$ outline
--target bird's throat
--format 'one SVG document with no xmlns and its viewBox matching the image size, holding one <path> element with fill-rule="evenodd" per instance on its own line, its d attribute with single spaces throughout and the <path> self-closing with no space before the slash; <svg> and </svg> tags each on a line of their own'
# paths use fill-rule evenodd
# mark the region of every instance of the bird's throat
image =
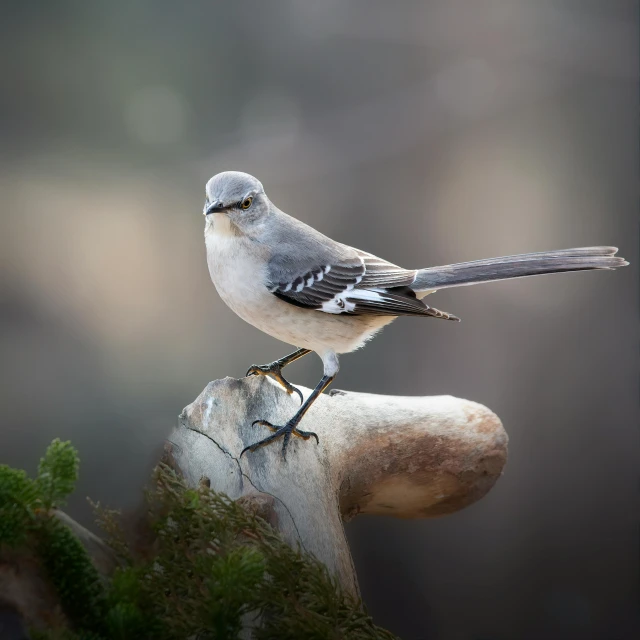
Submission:
<svg viewBox="0 0 640 640">
<path fill-rule="evenodd" d="M 205 225 L 205 237 L 211 235 L 222 236 L 237 236 L 239 235 L 237 227 L 232 223 L 228 216 L 224 213 L 215 213 L 208 216 Z"/>
</svg>

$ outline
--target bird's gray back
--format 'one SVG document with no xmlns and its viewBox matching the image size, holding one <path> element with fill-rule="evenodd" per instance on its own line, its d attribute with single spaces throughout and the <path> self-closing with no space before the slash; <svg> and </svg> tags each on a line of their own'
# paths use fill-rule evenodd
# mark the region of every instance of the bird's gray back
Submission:
<svg viewBox="0 0 640 640">
<path fill-rule="evenodd" d="M 328 265 L 340 265 L 358 267 L 362 264 L 356 250 L 333 240 L 313 228 L 281 211 L 274 206 L 271 215 L 271 219 L 264 232 L 263 240 L 268 246 L 276 249 L 269 260 L 268 273 L 270 280 L 273 284 L 291 282 L 310 270 Z"/>
</svg>

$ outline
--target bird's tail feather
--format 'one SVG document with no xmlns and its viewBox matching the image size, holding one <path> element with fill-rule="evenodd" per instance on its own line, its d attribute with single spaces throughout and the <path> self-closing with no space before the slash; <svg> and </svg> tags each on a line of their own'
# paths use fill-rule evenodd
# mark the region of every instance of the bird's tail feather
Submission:
<svg viewBox="0 0 640 640">
<path fill-rule="evenodd" d="M 419 270 L 411 287 L 415 292 L 423 292 L 458 286 L 465 286 L 485 282 L 551 273 L 601 269 L 609 270 L 628 265 L 628 261 L 616 256 L 617 247 L 586 247 L 538 253 L 523 254 L 428 268 Z"/>
</svg>

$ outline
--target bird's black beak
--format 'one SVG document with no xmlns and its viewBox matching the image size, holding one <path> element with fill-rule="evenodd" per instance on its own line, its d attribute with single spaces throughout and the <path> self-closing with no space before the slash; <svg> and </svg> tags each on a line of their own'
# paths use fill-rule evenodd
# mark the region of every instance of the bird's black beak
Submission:
<svg viewBox="0 0 640 640">
<path fill-rule="evenodd" d="M 218 212 L 225 212 L 227 209 L 223 207 L 221 201 L 215 201 L 205 206 L 203 213 L 206 216 L 213 213 Z"/>
</svg>

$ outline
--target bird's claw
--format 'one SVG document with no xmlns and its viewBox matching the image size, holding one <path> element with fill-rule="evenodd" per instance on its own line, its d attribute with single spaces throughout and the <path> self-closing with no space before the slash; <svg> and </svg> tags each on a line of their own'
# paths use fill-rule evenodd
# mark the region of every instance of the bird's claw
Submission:
<svg viewBox="0 0 640 640">
<path fill-rule="evenodd" d="M 244 376 L 247 377 L 254 375 L 268 375 L 270 372 L 270 365 L 263 366 L 257 365 L 251 365 Z"/>
<path fill-rule="evenodd" d="M 296 393 L 299 397 L 301 406 L 304 400 L 302 392 L 287 381 L 282 374 L 281 367 L 278 363 L 272 363 L 268 365 L 253 365 L 247 370 L 246 377 L 257 375 L 267 376 L 272 378 L 282 385 L 288 394 Z"/>
<path fill-rule="evenodd" d="M 240 459 L 246 451 L 254 452 L 259 448 L 272 442 L 282 436 L 283 440 L 282 455 L 286 459 L 286 450 L 292 434 L 307 441 L 312 437 L 316 439 L 317 444 L 319 444 L 319 439 L 316 433 L 297 430 L 296 425 L 292 420 L 283 426 L 277 426 L 265 420 L 257 420 L 252 423 L 252 426 L 258 425 L 265 426 L 271 430 L 273 434 L 264 439 L 244 448 L 240 455 Z"/>
</svg>

